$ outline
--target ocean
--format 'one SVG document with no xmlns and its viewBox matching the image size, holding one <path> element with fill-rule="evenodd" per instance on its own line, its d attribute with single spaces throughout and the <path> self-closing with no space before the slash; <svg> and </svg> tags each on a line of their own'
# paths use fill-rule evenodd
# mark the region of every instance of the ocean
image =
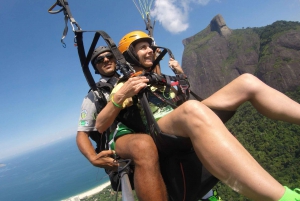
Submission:
<svg viewBox="0 0 300 201">
<path fill-rule="evenodd" d="M 103 169 L 92 166 L 86 158 L 78 150 L 74 136 L 60 141 L 47 146 L 19 156 L 5 160 L 0 162 L 5 164 L 5 166 L 0 168 L 0 201 L 56 201 L 63 200 L 89 190 L 109 181 L 109 179 Z"/>
</svg>

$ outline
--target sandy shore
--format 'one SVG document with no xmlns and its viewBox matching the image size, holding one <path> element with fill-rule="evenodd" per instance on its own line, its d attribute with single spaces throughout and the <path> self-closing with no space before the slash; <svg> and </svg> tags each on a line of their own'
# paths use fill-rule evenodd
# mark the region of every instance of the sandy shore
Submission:
<svg viewBox="0 0 300 201">
<path fill-rule="evenodd" d="M 100 185 L 100 186 L 97 187 L 83 193 L 79 194 L 75 196 L 73 196 L 67 199 L 63 200 L 64 201 L 70 201 L 77 200 L 79 199 L 77 198 L 82 199 L 84 198 L 98 193 L 108 186 L 110 185 L 110 181 L 109 181 L 105 183 Z"/>
</svg>

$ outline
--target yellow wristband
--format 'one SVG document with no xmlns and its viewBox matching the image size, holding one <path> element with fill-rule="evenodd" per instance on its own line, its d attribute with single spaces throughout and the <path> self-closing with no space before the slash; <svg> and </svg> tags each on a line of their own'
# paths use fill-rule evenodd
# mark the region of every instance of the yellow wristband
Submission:
<svg viewBox="0 0 300 201">
<path fill-rule="evenodd" d="M 123 109 L 122 108 L 122 106 L 114 102 L 113 98 L 113 94 L 111 97 L 111 101 L 115 107 Z"/>
</svg>

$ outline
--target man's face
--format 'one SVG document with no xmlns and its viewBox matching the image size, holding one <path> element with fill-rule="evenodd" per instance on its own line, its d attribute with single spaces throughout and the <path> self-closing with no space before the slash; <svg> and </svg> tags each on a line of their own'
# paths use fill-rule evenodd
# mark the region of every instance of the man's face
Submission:
<svg viewBox="0 0 300 201">
<path fill-rule="evenodd" d="M 151 48 L 149 43 L 144 41 L 137 43 L 134 48 L 136 53 L 138 56 L 140 63 L 145 67 L 151 67 L 153 64 L 153 58 L 154 60 L 153 54 L 153 50 Z"/>
<path fill-rule="evenodd" d="M 111 76 L 115 73 L 116 67 L 116 61 L 112 53 L 110 52 L 103 52 L 105 53 L 101 53 L 96 59 L 98 61 L 96 65 L 96 67 L 100 74 L 106 76 Z"/>
</svg>

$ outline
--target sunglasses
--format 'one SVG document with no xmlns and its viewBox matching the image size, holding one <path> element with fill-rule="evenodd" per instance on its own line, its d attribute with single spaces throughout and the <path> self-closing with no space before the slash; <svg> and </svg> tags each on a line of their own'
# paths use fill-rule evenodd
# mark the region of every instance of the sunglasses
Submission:
<svg viewBox="0 0 300 201">
<path fill-rule="evenodd" d="M 104 62 L 104 58 L 106 58 L 110 60 L 111 59 L 114 57 L 112 53 L 108 53 L 102 56 L 97 57 L 94 62 L 94 64 L 99 64 Z"/>
</svg>

